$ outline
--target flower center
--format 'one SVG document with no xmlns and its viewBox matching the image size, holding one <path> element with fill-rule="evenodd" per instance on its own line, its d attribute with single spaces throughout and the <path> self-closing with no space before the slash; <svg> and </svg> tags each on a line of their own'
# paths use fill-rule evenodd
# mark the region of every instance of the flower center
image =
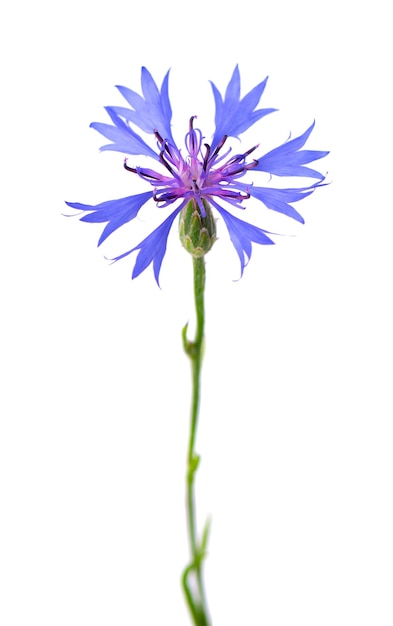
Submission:
<svg viewBox="0 0 393 626">
<path fill-rule="evenodd" d="M 157 130 L 154 132 L 160 152 L 159 159 L 171 176 L 165 176 L 153 170 L 145 168 L 130 168 L 125 160 L 124 166 L 127 170 L 135 173 L 152 184 L 154 188 L 153 198 L 161 208 L 167 206 L 178 200 L 183 200 L 184 204 L 192 200 L 196 203 L 203 218 L 206 214 L 203 200 L 214 203 L 213 198 L 219 198 L 241 208 L 240 203 L 249 197 L 248 186 L 237 181 L 248 171 L 258 164 L 257 159 L 247 163 L 245 159 L 259 146 L 255 146 L 243 154 L 236 155 L 226 160 L 230 153 L 231 149 L 220 155 L 222 149 L 227 139 L 226 134 L 212 152 L 209 144 L 204 143 L 204 154 L 202 150 L 203 135 L 199 129 L 194 129 L 193 123 L 196 116 L 191 116 L 189 124 L 189 130 L 185 138 L 185 144 L 188 154 L 184 159 L 180 150 L 174 145 L 163 139 Z"/>
</svg>

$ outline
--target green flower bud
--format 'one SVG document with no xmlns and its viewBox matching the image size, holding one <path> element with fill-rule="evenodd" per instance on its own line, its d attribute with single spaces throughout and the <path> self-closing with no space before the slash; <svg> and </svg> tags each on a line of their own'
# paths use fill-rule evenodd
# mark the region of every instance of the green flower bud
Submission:
<svg viewBox="0 0 393 626">
<path fill-rule="evenodd" d="M 203 257 L 212 247 L 216 239 L 216 230 L 215 221 L 209 204 L 203 199 L 206 216 L 202 217 L 198 206 L 192 199 L 181 212 L 179 222 L 179 234 L 182 245 L 186 250 L 196 258 Z"/>
</svg>

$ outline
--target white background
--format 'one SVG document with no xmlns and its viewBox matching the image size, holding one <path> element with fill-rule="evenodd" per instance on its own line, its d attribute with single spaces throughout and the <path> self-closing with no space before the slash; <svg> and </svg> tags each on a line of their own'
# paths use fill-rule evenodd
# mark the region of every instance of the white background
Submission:
<svg viewBox="0 0 393 626">
<path fill-rule="evenodd" d="M 157 217 L 154 207 L 97 251 L 96 244 L 102 227 L 64 217 L 64 200 L 95 203 L 140 191 L 136 178 L 122 170 L 122 154 L 97 152 L 104 139 L 88 127 L 91 121 L 106 121 L 103 105 L 123 103 L 113 85 L 122 84 L 139 91 L 140 67 L 145 64 L 160 83 L 169 66 L 175 135 L 181 143 L 189 116 L 195 114 L 206 135 L 212 132 L 213 110 L 209 78 L 223 91 L 238 61 L 244 94 L 269 73 L 270 79 L 261 104 L 281 109 L 254 126 L 244 149 L 259 141 L 268 150 L 317 121 L 308 148 L 332 151 L 319 165 L 332 183 L 296 206 L 306 219 L 306 226 L 272 215 L 261 207 L 253 214 L 259 226 L 292 236 L 276 237 L 276 247 L 254 247 L 253 256 L 240 282 L 237 257 L 224 230 L 207 260 L 207 345 L 203 375 L 203 398 L 197 448 L 203 457 L 197 483 L 200 520 L 214 516 L 205 578 L 214 625 L 389 626 L 393 623 L 392 298 L 391 108 L 390 28 L 385 2 L 175 2 L 20 2 L 6 8 L 1 19 L 2 66 L 1 127 L 1 349 L 2 371 L 0 462 L 1 625 L 6 626 L 112 626 L 190 623 L 178 581 L 187 557 L 184 511 L 184 481 L 190 390 L 189 367 L 180 342 L 180 328 L 193 315 L 191 263 L 172 232 L 163 266 L 161 290 L 156 287 L 151 268 L 131 282 L 132 257 L 112 266 L 104 259 L 138 244 Z"/>
</svg>

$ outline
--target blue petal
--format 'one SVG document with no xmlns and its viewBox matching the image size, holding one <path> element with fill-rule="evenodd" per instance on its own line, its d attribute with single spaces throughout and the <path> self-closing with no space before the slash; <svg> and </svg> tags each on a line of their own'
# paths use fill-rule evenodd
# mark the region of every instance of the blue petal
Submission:
<svg viewBox="0 0 393 626">
<path fill-rule="evenodd" d="M 156 129 L 164 139 L 168 139 L 172 143 L 174 143 L 171 131 L 171 122 L 172 112 L 169 99 L 168 88 L 169 70 L 164 79 L 160 92 L 156 84 L 149 71 L 143 66 L 141 76 L 141 81 L 143 97 L 127 87 L 117 86 L 117 88 L 130 105 L 133 110 L 128 113 L 127 118 L 144 131 L 152 134 Z M 113 107 L 113 109 L 119 111 L 121 108 L 123 112 L 118 114 L 124 115 L 125 109 L 119 107 Z"/>
<path fill-rule="evenodd" d="M 259 187 L 252 186 L 247 189 L 250 195 L 261 201 L 266 207 L 270 209 L 288 216 L 304 224 L 304 218 L 288 203 L 292 202 L 296 202 L 310 195 L 321 183 L 318 182 L 308 187 L 300 188 L 291 188 L 283 189 Z"/>
<path fill-rule="evenodd" d="M 270 245 L 275 243 L 265 234 L 268 232 L 244 221 L 237 218 L 218 205 L 214 202 L 212 202 L 223 218 L 229 233 L 231 241 L 235 248 L 240 260 L 241 268 L 241 275 L 242 275 L 245 267 L 251 257 L 252 249 L 252 242 L 258 243 L 262 245 Z"/>
<path fill-rule="evenodd" d="M 216 129 L 213 138 L 211 147 L 212 151 L 217 145 L 224 135 L 237 137 L 264 116 L 277 110 L 271 108 L 254 110 L 258 104 L 267 83 L 267 78 L 255 87 L 240 101 L 240 76 L 238 66 L 236 66 L 230 81 L 227 87 L 224 101 L 216 86 L 211 82 L 216 108 L 215 119 Z"/>
<path fill-rule="evenodd" d="M 115 143 L 105 145 L 101 147 L 101 151 L 112 150 L 135 155 L 142 155 L 149 156 L 157 160 L 159 159 L 159 155 L 155 153 L 153 149 L 148 146 L 140 136 L 136 133 L 119 117 L 114 108 L 106 107 L 106 110 L 113 122 L 114 126 L 108 124 L 98 123 L 91 123 L 89 126 L 98 131 L 108 139 Z"/>
<path fill-rule="evenodd" d="M 144 67 L 142 67 L 141 72 L 141 84 L 144 97 L 147 102 L 155 103 L 159 103 L 160 99 L 160 93 L 154 80 L 150 72 Z"/>
<path fill-rule="evenodd" d="M 89 213 L 81 218 L 81 221 L 95 223 L 108 222 L 108 223 L 101 235 L 97 245 L 99 245 L 113 232 L 121 226 L 130 221 L 136 217 L 141 207 L 153 196 L 153 192 L 147 192 L 129 197 L 103 202 L 97 205 L 87 205 L 79 203 L 74 203 L 66 202 L 66 204 L 72 208 Z"/>
<path fill-rule="evenodd" d="M 151 133 L 151 122 L 145 123 L 140 122 L 140 115 L 135 111 L 129 108 L 121 106 L 113 106 L 109 109 L 117 115 L 134 124 L 140 127 L 143 131 L 147 133 Z"/>
<path fill-rule="evenodd" d="M 171 139 L 174 144 L 171 132 L 171 125 L 172 111 L 169 96 L 169 69 L 164 78 L 161 89 L 161 102 L 162 110 L 167 130 L 162 136 L 167 139 Z"/>
<path fill-rule="evenodd" d="M 152 233 L 136 246 L 127 252 L 112 260 L 117 261 L 129 255 L 134 251 L 139 250 L 131 278 L 135 278 L 140 274 L 153 262 L 154 273 L 157 284 L 159 285 L 159 275 L 162 263 L 166 250 L 168 235 L 174 220 L 184 206 L 184 202 L 156 229 Z"/>
<path fill-rule="evenodd" d="M 238 65 L 236 65 L 229 83 L 228 84 L 225 95 L 225 102 L 229 102 L 238 103 L 240 99 L 240 75 Z"/>
<path fill-rule="evenodd" d="M 303 176 L 320 179 L 324 179 L 324 175 L 313 169 L 304 166 L 304 164 L 320 159 L 327 155 L 328 151 L 300 150 L 303 146 L 314 128 L 315 122 L 302 134 L 296 138 L 288 141 L 258 159 L 258 164 L 254 169 L 258 171 L 262 171 L 279 176 Z"/>
</svg>

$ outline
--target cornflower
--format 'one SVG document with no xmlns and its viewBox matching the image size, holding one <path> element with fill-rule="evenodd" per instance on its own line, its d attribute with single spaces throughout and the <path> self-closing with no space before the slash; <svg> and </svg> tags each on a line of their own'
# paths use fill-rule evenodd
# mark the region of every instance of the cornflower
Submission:
<svg viewBox="0 0 393 626">
<path fill-rule="evenodd" d="M 195 449 L 200 401 L 200 387 L 204 340 L 205 314 L 204 310 L 205 266 L 204 256 L 211 248 L 216 238 L 216 228 L 213 210 L 221 216 L 240 261 L 241 275 L 252 253 L 252 244 L 272 244 L 271 233 L 237 217 L 234 213 L 245 210 L 249 201 L 254 198 L 270 209 L 301 222 L 305 221 L 292 205 L 308 196 L 324 183 L 324 175 L 306 165 L 325 156 L 327 152 L 302 149 L 314 127 L 314 123 L 301 135 L 260 156 L 258 144 L 243 152 L 234 155 L 227 139 L 238 137 L 260 119 L 277 109 L 257 107 L 267 84 L 267 78 L 256 86 L 244 97 L 240 99 L 240 74 L 236 65 L 223 97 L 212 82 L 215 105 L 215 131 L 210 143 L 206 142 L 201 130 L 195 127 L 196 115 L 190 116 L 184 151 L 178 148 L 172 135 L 171 124 L 172 114 L 168 91 L 169 71 L 165 76 L 160 91 L 147 68 L 142 68 L 142 96 L 126 87 L 117 87 L 130 107 L 106 107 L 113 124 L 95 123 L 90 125 L 111 141 L 101 150 L 112 150 L 131 155 L 150 157 L 156 161 L 158 169 L 129 165 L 125 158 L 124 168 L 150 185 L 149 191 L 95 205 L 67 203 L 70 207 L 83 211 L 82 222 L 107 223 L 98 241 L 98 245 L 120 227 L 136 218 L 143 205 L 152 199 L 159 211 L 171 210 L 164 221 L 136 246 L 112 259 L 119 260 L 137 251 L 132 277 L 136 277 L 152 263 L 158 285 L 161 266 L 166 250 L 168 237 L 176 216 L 180 216 L 179 233 L 183 246 L 192 254 L 196 319 L 195 338 L 191 341 L 187 336 L 187 323 L 182 330 L 183 347 L 191 362 L 192 392 L 186 474 L 186 511 L 190 556 L 181 577 L 185 599 L 194 626 L 211 626 L 203 576 L 210 526 L 209 520 L 205 523 L 202 533 L 198 533 L 196 512 L 195 479 L 201 458 Z M 315 179 L 311 184 L 286 188 L 258 186 L 245 179 L 250 173 L 263 172 L 273 177 L 302 177 Z M 155 137 L 155 150 L 135 131 L 135 127 Z"/>
<path fill-rule="evenodd" d="M 128 165 L 127 159 L 123 162 L 126 170 L 138 176 L 152 187 L 149 191 L 93 205 L 67 202 L 70 207 L 84 212 L 81 221 L 93 223 L 107 223 L 98 241 L 98 247 L 117 229 L 136 218 L 143 205 L 152 199 L 160 211 L 170 206 L 174 209 L 159 226 L 137 245 L 112 260 L 117 261 L 138 250 L 131 278 L 137 277 L 152 263 L 157 284 L 166 249 L 168 236 L 176 216 L 180 214 L 180 232 L 183 245 L 195 255 L 203 256 L 211 247 L 215 239 L 215 220 L 212 214 L 212 208 L 216 210 L 223 220 L 240 261 L 241 276 L 252 252 L 252 242 L 264 245 L 273 243 L 269 232 L 235 216 L 232 211 L 244 211 L 250 198 L 254 198 L 270 209 L 304 223 L 303 218 L 292 205 L 315 191 L 324 182 L 324 175 L 305 165 L 326 156 L 329 152 L 302 149 L 314 127 L 314 123 L 301 135 L 260 156 L 258 144 L 239 154 L 233 154 L 227 142 L 230 137 L 237 138 L 260 119 L 278 109 L 257 107 L 267 84 L 267 77 L 245 96 L 240 99 L 240 72 L 236 65 L 223 97 L 215 85 L 211 83 L 215 104 L 215 130 L 210 144 L 205 141 L 201 131 L 195 127 L 195 114 L 190 118 L 188 131 L 185 137 L 185 153 L 176 145 L 171 128 L 172 111 L 168 92 L 169 70 L 165 76 L 160 91 L 149 71 L 143 66 L 141 76 L 142 96 L 127 87 L 117 86 L 130 107 L 115 106 L 105 107 L 113 124 L 95 122 L 90 125 L 111 142 L 100 149 L 150 157 L 160 166 L 160 170 Z M 299 187 L 280 188 L 255 185 L 251 182 L 241 182 L 250 171 L 262 172 L 279 177 L 303 177 L 317 179 L 314 183 Z M 135 127 L 155 137 L 156 146 L 155 150 L 135 131 Z"/>
</svg>

